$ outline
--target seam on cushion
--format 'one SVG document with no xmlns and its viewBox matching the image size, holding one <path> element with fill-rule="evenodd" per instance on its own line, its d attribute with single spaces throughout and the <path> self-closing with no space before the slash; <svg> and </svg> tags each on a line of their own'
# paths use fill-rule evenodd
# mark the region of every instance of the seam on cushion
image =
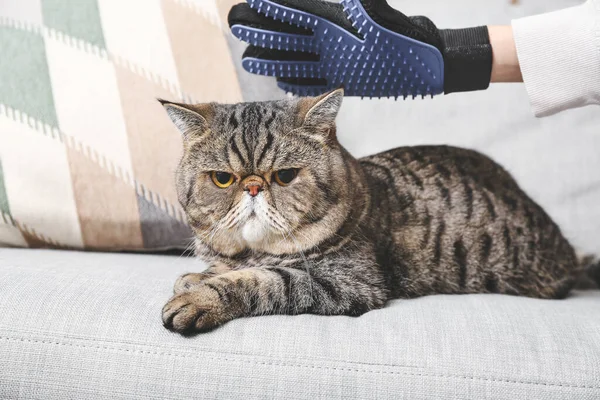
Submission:
<svg viewBox="0 0 600 400">
<path fill-rule="evenodd" d="M 191 95 L 187 94 L 175 83 L 166 78 L 128 60 L 123 57 L 91 43 L 69 35 L 61 31 L 41 25 L 36 25 L 26 22 L 6 17 L 0 17 L 0 26 L 5 26 L 14 29 L 24 30 L 38 35 L 44 37 L 59 41 L 73 48 L 88 54 L 94 55 L 102 60 L 112 62 L 127 69 L 132 72 L 160 86 L 185 103 L 197 103 Z"/>
<path fill-rule="evenodd" d="M 282 361 L 278 360 L 269 362 L 265 361 L 245 360 L 233 357 L 219 357 L 207 356 L 212 360 L 232 361 L 255 365 L 264 365 L 288 367 L 298 367 L 302 368 L 354 372 L 361 372 L 388 375 L 399 375 L 425 377 L 456 378 L 467 380 L 506 383 L 524 384 L 537 386 L 558 387 L 585 389 L 600 389 L 600 386 L 582 385 L 557 383 L 537 382 L 499 378 L 451 374 L 422 373 L 401 371 L 379 371 L 371 369 L 361 368 L 337 367 L 302 364 Z M 18 338 L 13 338 L 4 336 L 0 336 L 0 340 L 19 342 L 37 343 L 84 348 L 91 348 L 99 350 L 110 350 L 131 353 L 177 357 L 181 358 L 204 359 L 208 357 L 195 354 L 186 354 L 170 352 L 164 352 L 134 349 L 128 349 L 110 346 L 90 345 L 86 345 L 55 341 Z M 359 365 L 362 363 L 355 363 Z"/>
<path fill-rule="evenodd" d="M 123 168 L 90 146 L 72 136 L 66 134 L 55 127 L 52 127 L 32 117 L 21 111 L 12 108 L 0 102 L 0 116 L 4 115 L 8 118 L 25 125 L 26 124 L 35 131 L 58 141 L 81 154 L 105 170 L 110 174 L 120 179 L 127 184 L 135 189 L 136 194 L 143 198 L 163 211 L 173 218 L 187 225 L 187 220 L 181 208 L 170 203 L 164 198 L 157 193 L 150 190 Z"/>
<path fill-rule="evenodd" d="M 303 356 L 294 358 L 305 361 L 334 362 L 341 363 L 365 365 L 384 367 L 396 367 L 420 369 L 425 369 L 428 367 L 415 365 L 378 363 L 366 362 L 359 362 L 351 360 L 342 360 L 323 357 L 317 357 Z M 150 345 L 146 343 L 129 341 L 121 339 L 117 340 L 78 337 L 74 335 L 64 335 L 62 339 L 76 341 L 81 341 L 95 343 L 102 343 L 117 344 L 133 346 L 141 346 L 157 348 L 166 347 L 156 343 Z M 230 351 L 214 350 L 210 348 L 202 347 L 193 347 L 190 351 L 210 353 L 211 354 L 226 354 L 234 356 L 251 357 L 258 356 L 255 354 L 236 351 Z M 27 330 L 20 329 L 18 332 L 29 335 L 39 335 L 44 333 L 41 331 L 36 331 L 31 329 Z M 7 332 L 15 332 L 14 328 L 10 330 L 0 327 L 0 339 L 2 339 L 2 331 Z M 261 357 L 268 357 L 270 356 L 257 355 Z M 61 334 L 61 332 L 53 332 L 56 334 Z M 38 339 L 27 339 L 30 340 L 40 340 Z"/>
</svg>

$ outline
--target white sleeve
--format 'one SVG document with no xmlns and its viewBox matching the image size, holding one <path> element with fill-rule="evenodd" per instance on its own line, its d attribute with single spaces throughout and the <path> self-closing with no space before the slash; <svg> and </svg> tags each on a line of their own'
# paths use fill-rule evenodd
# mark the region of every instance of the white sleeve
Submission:
<svg viewBox="0 0 600 400">
<path fill-rule="evenodd" d="M 517 52 L 525 86 L 534 112 L 537 117 L 548 116 L 564 110 L 594 104 L 600 104 L 600 0 L 590 0 L 582 5 L 550 13 L 513 20 L 512 23 Z"/>
</svg>

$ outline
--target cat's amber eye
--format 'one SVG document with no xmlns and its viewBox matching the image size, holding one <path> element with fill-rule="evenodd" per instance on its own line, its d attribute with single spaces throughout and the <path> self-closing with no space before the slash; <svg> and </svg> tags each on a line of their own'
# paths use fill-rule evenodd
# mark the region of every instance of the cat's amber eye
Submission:
<svg viewBox="0 0 600 400">
<path fill-rule="evenodd" d="M 212 172 L 211 173 L 211 178 L 214 184 L 220 188 L 226 188 L 232 185 L 235 180 L 233 174 L 225 172 L 219 171 L 214 171 Z"/>
<path fill-rule="evenodd" d="M 280 170 L 275 173 L 274 176 L 275 180 L 279 185 L 284 186 L 285 186 L 292 182 L 296 177 L 298 173 L 298 169 L 283 169 L 285 170 Z"/>
</svg>

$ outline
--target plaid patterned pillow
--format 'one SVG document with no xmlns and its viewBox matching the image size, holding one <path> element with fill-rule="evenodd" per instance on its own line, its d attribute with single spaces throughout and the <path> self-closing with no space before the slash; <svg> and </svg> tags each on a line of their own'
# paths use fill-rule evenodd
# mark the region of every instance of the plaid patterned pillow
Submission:
<svg viewBox="0 0 600 400">
<path fill-rule="evenodd" d="M 187 246 L 192 235 L 178 203 L 174 187 L 174 172 L 181 152 L 181 138 L 155 97 L 189 102 L 220 101 L 242 101 L 240 85 L 228 45 L 228 34 L 225 17 L 233 1 L 125 0 L 20 0 L 0 2 L 0 245 L 92 249 L 157 249 Z"/>
</svg>

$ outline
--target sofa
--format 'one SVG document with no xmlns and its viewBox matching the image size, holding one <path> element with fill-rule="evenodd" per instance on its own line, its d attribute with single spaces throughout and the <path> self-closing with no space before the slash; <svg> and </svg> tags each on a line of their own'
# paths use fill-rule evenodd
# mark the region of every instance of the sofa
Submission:
<svg viewBox="0 0 600 400">
<path fill-rule="evenodd" d="M 185 250 L 192 236 L 177 204 L 172 177 L 182 144 L 155 97 L 186 101 L 250 101 L 283 98 L 272 79 L 245 74 L 238 61 L 245 47 L 228 33 L 225 15 L 235 0 L 92 0 L 83 2 L 18 0 L 0 3 L 0 399 L 554 399 L 600 399 L 600 290 L 576 290 L 565 300 L 544 300 L 498 295 L 431 296 L 390 302 L 385 308 L 358 317 L 266 316 L 235 320 L 209 333 L 184 337 L 163 328 L 160 310 L 171 295 L 174 282 L 183 273 L 200 271 L 206 266 Z M 490 156 L 510 171 L 528 194 L 542 205 L 581 253 L 600 254 L 600 114 L 592 107 L 574 110 L 544 119 L 533 118 L 523 84 L 494 85 L 484 92 L 439 96 L 432 100 L 409 101 L 345 99 L 338 121 L 339 141 L 358 157 L 402 145 L 443 143 L 476 149 Z M 575 5 L 580 0 L 489 0 L 485 2 L 470 0 L 415 2 L 396 0 L 389 3 L 410 15 L 425 14 L 442 27 L 508 23 L 511 19 Z"/>
<path fill-rule="evenodd" d="M 599 399 L 600 391 L 600 291 L 578 291 L 562 302 L 497 295 L 435 296 L 392 302 L 385 308 L 357 317 L 267 316 L 235 320 L 212 332 L 186 338 L 163 328 L 159 311 L 170 295 L 175 278 L 182 273 L 202 270 L 203 265 L 191 257 L 127 254 L 95 254 L 47 250 L 0 250 L 0 399 L 10 399 L 300 399 Z"/>
</svg>

